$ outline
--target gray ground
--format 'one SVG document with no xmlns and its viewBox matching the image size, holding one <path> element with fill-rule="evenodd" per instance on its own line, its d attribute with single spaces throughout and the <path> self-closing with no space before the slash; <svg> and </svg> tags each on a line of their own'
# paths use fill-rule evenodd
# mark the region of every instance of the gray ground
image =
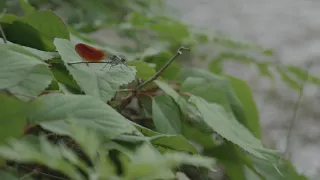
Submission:
<svg viewBox="0 0 320 180">
<path fill-rule="evenodd" d="M 258 0 L 172 0 L 167 3 L 177 9 L 177 13 L 184 22 L 217 30 L 222 30 L 239 39 L 256 42 L 267 47 L 274 48 L 276 52 L 276 58 L 286 64 L 293 64 L 302 66 L 311 61 L 317 61 L 320 56 L 320 1 L 310 0 L 272 0 L 266 1 Z M 295 103 L 298 98 L 298 94 L 281 83 L 278 83 L 276 93 L 270 93 L 270 89 L 269 82 L 258 77 L 255 72 L 246 66 L 242 68 L 233 64 L 228 64 L 226 68 L 229 74 L 240 76 L 249 83 L 254 93 L 260 112 L 261 122 L 263 127 L 264 141 L 267 145 L 275 147 L 282 151 L 286 149 L 287 133 L 290 122 L 294 119 Z M 319 105 L 320 105 L 318 88 L 311 85 L 306 85 L 305 92 L 300 107 L 296 116 L 296 121 L 290 146 L 290 150 L 292 153 L 292 159 L 299 171 L 315 179 L 319 179 L 320 173 L 320 116 Z M 314 64 L 310 71 L 320 75 L 320 68 Z"/>
</svg>

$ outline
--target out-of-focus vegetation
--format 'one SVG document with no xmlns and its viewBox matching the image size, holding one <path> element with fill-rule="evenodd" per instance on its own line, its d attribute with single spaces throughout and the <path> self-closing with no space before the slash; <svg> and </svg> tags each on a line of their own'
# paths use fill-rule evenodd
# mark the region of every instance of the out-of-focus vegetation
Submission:
<svg viewBox="0 0 320 180">
<path fill-rule="evenodd" d="M 0 118 L 0 176 L 9 179 L 36 179 L 40 177 L 46 179 L 207 179 L 211 179 L 220 174 L 216 179 L 249 180 L 265 179 L 280 180 L 288 179 L 299 180 L 307 179 L 296 172 L 289 161 L 282 158 L 278 151 L 265 148 L 260 141 L 261 133 L 258 112 L 249 87 L 243 80 L 223 74 L 223 63 L 230 60 L 255 65 L 262 76 L 272 79 L 274 74 L 279 74 L 284 83 L 300 92 L 300 82 L 308 81 L 316 85 L 320 84 L 319 78 L 310 74 L 299 67 L 276 64 L 267 59 L 272 59 L 272 50 L 256 45 L 235 41 L 222 34 L 188 25 L 168 15 L 170 12 L 162 1 L 135 0 L 62 0 L 1 1 L 0 7 L 7 9 L 0 19 L 3 42 L 0 46 L 0 103 L 2 108 Z M 74 47 L 79 41 L 110 53 L 123 56 L 128 62 L 129 68 L 119 65 L 101 70 L 101 64 L 79 65 L 69 65 L 68 62 L 84 60 L 76 52 Z M 154 74 L 163 67 L 181 45 L 190 48 L 192 52 L 186 52 L 163 72 L 158 80 L 153 80 Z M 209 62 L 208 70 L 181 66 L 181 62 L 195 59 Z M 96 33 L 111 30 L 123 41 L 118 41 L 112 36 L 109 41 L 104 41 L 100 38 L 93 38 Z M 217 54 L 211 58 L 208 52 L 196 51 L 200 45 L 209 45 Z M 152 83 L 140 87 L 141 81 L 146 81 L 151 78 Z"/>
</svg>

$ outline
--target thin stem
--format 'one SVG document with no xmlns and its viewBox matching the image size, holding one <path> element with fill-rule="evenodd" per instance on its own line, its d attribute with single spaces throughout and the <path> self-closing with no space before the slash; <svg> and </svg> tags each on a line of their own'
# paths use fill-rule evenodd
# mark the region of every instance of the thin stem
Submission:
<svg viewBox="0 0 320 180">
<path fill-rule="evenodd" d="M 3 42 L 6 43 L 7 43 L 7 39 L 2 27 L 0 23 L 0 32 L 3 39 Z M 0 16 L 0 20 L 2 18 L 6 11 L 5 8 L 4 10 Z"/>
<path fill-rule="evenodd" d="M 181 47 L 177 50 L 177 51 L 175 55 L 158 71 L 155 75 L 142 83 L 138 86 L 137 86 L 136 90 L 138 90 L 145 86 L 147 84 L 157 79 L 161 74 L 175 59 L 181 55 L 182 55 L 182 50 L 185 50 L 190 51 L 190 49 L 189 48 Z"/>
<path fill-rule="evenodd" d="M 294 130 L 298 115 L 298 111 L 300 108 L 303 96 L 304 88 L 305 88 L 305 84 L 307 83 L 310 76 L 310 75 L 309 71 L 312 66 L 314 62 L 312 60 L 311 62 L 307 64 L 307 75 L 304 80 L 301 84 L 299 90 L 299 95 L 297 100 L 294 106 L 294 112 L 293 117 L 291 121 L 291 123 L 288 129 L 287 138 L 286 146 L 285 151 L 284 153 L 286 158 L 289 159 L 291 158 L 291 154 L 290 150 L 291 144 L 292 139 L 293 131 Z"/>
</svg>

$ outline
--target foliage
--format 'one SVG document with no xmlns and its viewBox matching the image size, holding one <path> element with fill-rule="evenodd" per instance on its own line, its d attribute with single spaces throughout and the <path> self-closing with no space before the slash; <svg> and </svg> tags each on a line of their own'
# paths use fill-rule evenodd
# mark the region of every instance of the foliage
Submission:
<svg viewBox="0 0 320 180">
<path fill-rule="evenodd" d="M 103 0 L 89 1 L 79 0 L 62 2 L 55 0 L 46 1 L 38 0 L 19 0 L 19 4 L 24 13 L 16 9 L 15 4 L 6 3 L 9 12 L 1 17 L 0 24 L 4 32 L 1 36 L 4 43 L 0 44 L 0 102 L 2 109 L 0 117 L 0 175 L 8 179 L 91 179 L 206 179 L 222 165 L 224 169 L 223 174 L 230 179 L 300 179 L 307 179 L 298 174 L 287 160 L 282 159 L 278 151 L 264 147 L 260 141 L 261 133 L 257 108 L 248 85 L 243 81 L 237 78 L 220 74 L 223 61 L 227 59 L 236 59 L 243 62 L 256 64 L 259 70 L 266 76 L 272 75 L 268 68 L 271 63 L 261 62 L 242 54 L 236 54 L 241 50 L 256 50 L 268 56 L 271 52 L 259 46 L 255 46 L 229 40 L 220 35 L 214 35 L 194 29 L 174 19 L 157 14 L 153 8 L 158 1 L 108 1 L 105 5 Z M 182 44 L 192 48 L 208 43 L 229 48 L 228 52 L 221 52 L 210 65 L 210 71 L 196 68 L 185 68 L 176 61 L 170 64 L 159 77 L 155 76 L 170 58 L 180 56 L 173 51 Z M 80 42 L 85 43 L 110 53 L 124 56 L 128 61 L 128 67 L 122 64 L 107 64 L 106 68 L 101 69 L 101 64 L 68 64 L 72 62 L 83 61 L 74 48 L 75 44 Z M 99 42 L 91 38 L 91 34 L 104 28 L 115 28 L 118 34 L 135 44 L 131 46 L 117 46 L 110 42 Z M 307 78 L 306 72 L 294 66 L 277 66 L 275 67 L 282 74 L 283 80 L 296 88 L 298 83 L 287 74 L 294 74 L 300 81 Z M 73 5 L 73 14 L 67 14 L 66 24 L 52 11 L 38 9 L 48 7 L 53 10 L 62 9 L 70 13 Z M 203 57 L 199 52 L 184 52 L 184 60 Z M 311 76 L 308 81 L 319 85 L 318 78 Z"/>
</svg>

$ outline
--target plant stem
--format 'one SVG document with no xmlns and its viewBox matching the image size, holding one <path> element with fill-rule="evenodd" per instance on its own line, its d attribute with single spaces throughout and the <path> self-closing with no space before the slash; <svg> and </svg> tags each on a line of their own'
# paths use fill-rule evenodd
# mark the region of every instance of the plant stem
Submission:
<svg viewBox="0 0 320 180">
<path fill-rule="evenodd" d="M 181 55 L 182 55 L 182 50 L 185 50 L 190 51 L 190 49 L 189 48 L 181 47 L 177 50 L 177 51 L 175 55 L 159 70 L 156 74 L 136 87 L 136 90 L 139 90 L 146 85 L 151 82 L 157 79 L 161 74 L 175 59 Z"/>
</svg>

